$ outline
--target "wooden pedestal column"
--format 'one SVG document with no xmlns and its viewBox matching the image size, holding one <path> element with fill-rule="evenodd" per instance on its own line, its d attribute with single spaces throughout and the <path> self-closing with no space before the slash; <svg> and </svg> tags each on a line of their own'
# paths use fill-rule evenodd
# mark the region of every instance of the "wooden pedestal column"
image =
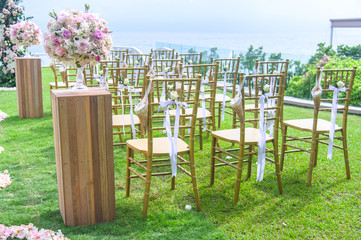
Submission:
<svg viewBox="0 0 361 240">
<path fill-rule="evenodd" d="M 52 90 L 51 92 L 55 148 L 58 187 L 59 207 L 65 225 L 87 225 L 115 220 L 115 194 L 114 171 L 113 139 L 112 134 L 112 117 L 111 94 L 105 90 L 100 88 L 89 88 L 88 90 L 74 91 L 70 89 L 62 90 Z"/>
<path fill-rule="evenodd" d="M 20 118 L 32 118 L 43 117 L 43 108 L 42 89 L 41 66 L 41 62 L 40 58 L 15 58 L 16 66 L 16 82 L 17 96 L 18 110 L 18 114 Z"/>
</svg>

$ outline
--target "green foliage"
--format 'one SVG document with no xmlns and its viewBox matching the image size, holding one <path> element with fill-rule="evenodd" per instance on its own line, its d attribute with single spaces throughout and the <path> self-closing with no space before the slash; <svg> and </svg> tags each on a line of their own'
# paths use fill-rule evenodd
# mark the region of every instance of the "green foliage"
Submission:
<svg viewBox="0 0 361 240">
<path fill-rule="evenodd" d="M 354 59 L 360 60 L 361 58 L 361 45 L 354 46 L 340 45 L 338 46 L 337 47 L 337 56 L 342 57 L 350 57 Z"/>
<path fill-rule="evenodd" d="M 318 46 L 318 49 L 316 51 L 315 55 L 314 55 L 309 59 L 308 64 L 315 64 L 319 61 L 325 56 L 323 55 L 332 56 L 336 55 L 336 52 L 332 49 L 332 45 L 328 46 L 324 46 L 327 44 L 325 43 L 320 43 L 316 46 Z"/>
<path fill-rule="evenodd" d="M 306 74 L 302 76 L 296 76 L 291 79 L 286 90 L 286 95 L 306 99 L 311 99 L 310 91 L 314 87 L 315 83 L 316 73 L 316 65 L 310 65 Z M 361 60 L 357 60 L 350 58 L 343 58 L 333 57 L 322 67 L 325 69 L 350 69 L 354 66 L 361 66 Z M 354 106 L 361 106 L 361 69 L 358 69 L 355 76 L 354 83 L 351 96 L 350 104 Z"/>
</svg>

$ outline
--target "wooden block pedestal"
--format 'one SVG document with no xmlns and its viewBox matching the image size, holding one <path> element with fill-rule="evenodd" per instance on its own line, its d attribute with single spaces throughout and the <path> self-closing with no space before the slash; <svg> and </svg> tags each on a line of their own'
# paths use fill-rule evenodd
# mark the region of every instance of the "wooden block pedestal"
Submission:
<svg viewBox="0 0 361 240">
<path fill-rule="evenodd" d="M 16 84 L 17 96 L 18 110 L 18 114 L 20 118 L 32 118 L 43 117 L 43 110 L 42 87 L 41 66 L 41 62 L 40 58 L 15 58 L 16 68 Z"/>
<path fill-rule="evenodd" d="M 62 90 L 52 90 L 51 92 L 54 132 L 59 204 L 60 211 L 65 225 L 87 225 L 115 220 L 115 199 L 114 164 L 112 126 L 111 94 L 105 90 L 100 88 L 89 88 L 88 90 L 74 91 L 70 89 Z"/>
</svg>

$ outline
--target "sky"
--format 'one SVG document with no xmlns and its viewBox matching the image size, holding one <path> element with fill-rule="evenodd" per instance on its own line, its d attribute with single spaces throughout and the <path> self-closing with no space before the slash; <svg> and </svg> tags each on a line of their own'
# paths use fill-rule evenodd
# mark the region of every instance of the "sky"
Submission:
<svg viewBox="0 0 361 240">
<path fill-rule="evenodd" d="M 285 32 L 293 31 L 308 32 L 323 31 L 330 28 L 330 19 L 345 18 L 361 18 L 361 0 L 259 0 L 255 1 L 247 0 L 129 0 L 23 0 L 26 16 L 34 16 L 33 21 L 39 25 L 43 31 L 46 30 L 46 24 L 49 19 L 48 12 L 54 10 L 58 12 L 64 9 L 84 9 L 84 3 L 90 4 L 90 11 L 97 13 L 109 23 L 109 27 L 114 31 L 135 32 L 233 32 L 237 33 L 248 32 L 268 32 L 272 31 Z"/>
</svg>

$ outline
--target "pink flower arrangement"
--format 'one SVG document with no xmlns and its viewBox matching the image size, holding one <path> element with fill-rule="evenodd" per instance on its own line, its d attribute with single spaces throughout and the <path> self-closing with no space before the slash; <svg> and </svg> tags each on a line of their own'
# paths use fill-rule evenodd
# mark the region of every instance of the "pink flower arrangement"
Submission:
<svg viewBox="0 0 361 240">
<path fill-rule="evenodd" d="M 10 37 L 11 42 L 16 45 L 19 46 L 29 47 L 29 46 L 41 44 L 41 37 L 42 37 L 40 29 L 36 24 L 31 21 L 22 21 L 12 25 L 11 24 L 7 31 Z"/>
<path fill-rule="evenodd" d="M 9 227 L 3 226 L 5 225 L 0 224 L 0 239 L 8 239 L 15 238 L 19 239 L 46 240 L 69 240 L 68 238 L 64 237 L 64 236 L 60 230 L 56 233 L 54 231 L 50 230 L 43 229 L 39 230 L 31 223 L 29 225 L 13 226 Z"/>
<path fill-rule="evenodd" d="M 5 188 L 11 184 L 10 176 L 7 170 L 6 170 L 2 173 L 0 173 L 0 190 Z M 3 149 L 0 145 L 0 154 Z"/>
<path fill-rule="evenodd" d="M 89 63 L 98 62 L 108 57 L 112 44 L 112 39 L 106 26 L 107 22 L 96 15 L 87 11 L 69 10 L 65 10 L 57 14 L 54 12 L 49 14 L 52 18 L 48 23 L 47 27 L 49 32 L 44 34 L 44 47 L 46 52 L 50 57 L 67 65 L 75 65 L 78 67 L 84 66 Z"/>
</svg>

